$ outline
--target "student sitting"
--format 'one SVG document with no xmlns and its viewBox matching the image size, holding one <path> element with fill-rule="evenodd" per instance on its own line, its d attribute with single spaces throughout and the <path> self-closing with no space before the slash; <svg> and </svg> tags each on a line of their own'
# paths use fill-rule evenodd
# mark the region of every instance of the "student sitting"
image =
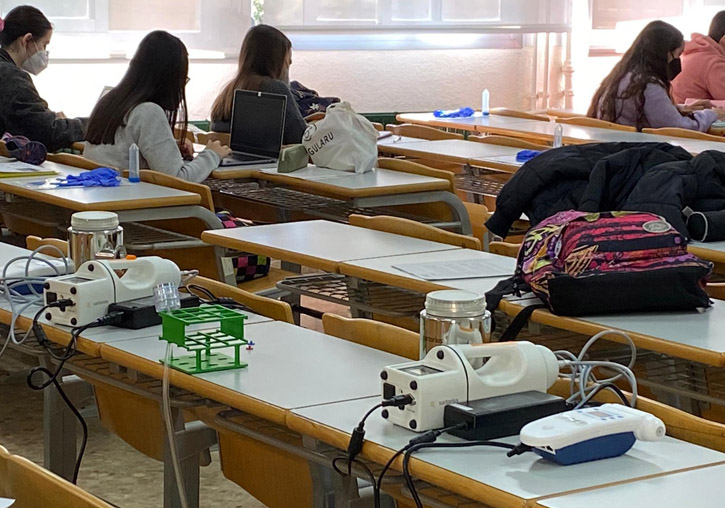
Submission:
<svg viewBox="0 0 725 508">
<path fill-rule="evenodd" d="M 226 84 L 224 88 L 213 104 L 211 115 L 212 131 L 229 132 L 231 121 L 234 92 L 239 89 L 268 92 L 287 96 L 283 144 L 291 144 L 300 143 L 307 125 L 298 108 L 296 101 L 289 88 L 289 68 L 291 64 L 291 42 L 282 32 L 268 25 L 257 25 L 249 30 L 244 39 L 239 57 L 239 63 L 236 77 Z"/>
<path fill-rule="evenodd" d="M 611 72 L 603 81 L 593 98 L 587 116 L 634 127 L 639 130 L 646 128 L 676 127 L 702 131 L 707 131 L 718 118 L 718 113 L 713 110 L 705 110 L 688 113 L 682 113 L 675 105 L 670 95 L 670 82 L 680 71 L 680 55 L 683 51 L 684 41 L 683 35 L 674 27 L 662 21 L 653 21 L 647 25 Z"/>
<path fill-rule="evenodd" d="M 687 99 L 725 100 L 725 11 L 720 11 L 712 20 L 708 35 L 693 33 L 682 54 L 682 72 L 673 82 L 673 97 L 677 103 L 682 104 Z"/>
<path fill-rule="evenodd" d="M 181 40 L 164 31 L 155 31 L 144 37 L 121 82 L 98 101 L 91 116 L 87 132 L 84 156 L 100 163 L 122 168 L 129 168 L 129 147 L 134 143 L 139 147 L 141 168 L 148 168 L 195 182 L 203 182 L 222 160 L 232 152 L 217 141 L 211 141 L 195 159 L 187 162 L 182 156 L 182 149 L 188 157 L 194 151 L 185 137 L 187 126 L 185 88 L 188 78 L 188 53 Z M 180 126 L 179 138 L 175 140 L 172 128 L 175 124 Z"/>
<path fill-rule="evenodd" d="M 74 142 L 84 140 L 84 121 L 80 119 L 69 119 L 48 109 L 48 105 L 39 95 L 28 73 L 36 75 L 43 71 L 48 65 L 48 53 L 47 48 L 53 32 L 51 23 L 38 9 L 28 6 L 19 6 L 9 12 L 4 21 L 0 18 L 0 135 L 6 132 L 14 136 L 24 136 L 32 140 L 43 143 L 49 151 L 55 151 L 61 148 L 68 147 Z"/>
</svg>

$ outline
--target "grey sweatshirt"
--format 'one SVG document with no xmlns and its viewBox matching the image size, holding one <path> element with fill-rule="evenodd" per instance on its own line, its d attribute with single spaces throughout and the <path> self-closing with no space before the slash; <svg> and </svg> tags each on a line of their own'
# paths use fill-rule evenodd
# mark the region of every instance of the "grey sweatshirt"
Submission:
<svg viewBox="0 0 725 508">
<path fill-rule="evenodd" d="M 692 117 L 684 115 L 678 110 L 664 87 L 654 83 L 648 83 L 644 92 L 644 102 L 645 124 L 643 128 L 675 127 L 706 132 L 717 119 L 717 114 L 711 110 L 695 111 Z M 637 127 L 638 112 L 635 97 L 625 99 L 617 99 L 616 104 L 617 117 L 615 121 L 620 124 Z M 625 91 L 631 80 L 631 74 L 627 74 L 621 81 L 617 90 L 620 95 Z"/>
<path fill-rule="evenodd" d="M 307 124 L 302 115 L 297 105 L 296 100 L 289 87 L 285 82 L 278 80 L 268 79 L 263 81 L 259 91 L 269 93 L 273 93 L 287 96 L 283 142 L 284 145 L 301 143 L 303 134 L 307 127 Z M 230 119 L 218 119 L 212 118 L 211 129 L 217 132 L 230 132 Z"/>
<path fill-rule="evenodd" d="M 202 182 L 220 165 L 220 157 L 212 150 L 204 150 L 192 161 L 185 161 L 182 157 L 177 142 L 174 138 L 165 113 L 161 107 L 154 103 L 147 102 L 137 106 L 128 113 L 125 126 L 120 127 L 115 134 L 114 144 L 95 145 L 85 142 L 84 157 L 99 163 L 126 169 L 129 165 L 129 148 L 134 143 L 139 147 L 140 157 L 140 169 L 151 169 L 193 182 Z"/>
</svg>

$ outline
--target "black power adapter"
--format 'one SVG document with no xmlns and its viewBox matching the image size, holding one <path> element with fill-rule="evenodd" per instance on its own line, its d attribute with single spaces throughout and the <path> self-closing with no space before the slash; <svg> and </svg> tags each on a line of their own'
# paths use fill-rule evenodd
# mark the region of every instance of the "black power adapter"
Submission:
<svg viewBox="0 0 725 508">
<path fill-rule="evenodd" d="M 108 313 L 117 312 L 121 312 L 123 316 L 120 321 L 113 325 L 118 327 L 132 329 L 138 329 L 161 324 L 161 319 L 156 311 L 154 303 L 154 297 L 151 296 L 113 304 L 109 305 Z M 195 295 L 186 293 L 180 293 L 180 302 L 182 308 L 198 307 L 201 303 L 199 297 Z"/>
<path fill-rule="evenodd" d="M 509 436 L 518 435 L 520 431 L 526 424 L 544 417 L 569 410 L 566 400 L 560 397 L 537 391 L 527 391 L 519 393 L 476 400 L 465 403 L 449 404 L 444 409 L 444 427 L 452 427 L 462 423 L 466 424 L 465 429 L 451 430 L 450 433 L 467 440 L 489 440 Z"/>
</svg>

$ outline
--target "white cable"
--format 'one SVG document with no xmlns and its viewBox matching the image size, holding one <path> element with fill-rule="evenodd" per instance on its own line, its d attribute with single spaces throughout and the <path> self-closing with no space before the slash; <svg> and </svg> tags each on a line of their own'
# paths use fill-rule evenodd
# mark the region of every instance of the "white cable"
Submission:
<svg viewBox="0 0 725 508">
<path fill-rule="evenodd" d="M 554 351 L 559 361 L 560 367 L 570 369 L 571 373 L 560 373 L 561 377 L 570 378 L 570 389 L 571 395 L 566 402 L 572 402 L 579 397 L 580 401 L 575 408 L 579 408 L 586 404 L 593 396 L 598 385 L 614 382 L 625 378 L 630 385 L 632 394 L 631 405 L 635 408 L 637 399 L 637 380 L 632 370 L 636 362 L 636 346 L 632 340 L 626 333 L 616 330 L 604 330 L 591 337 L 585 344 L 577 356 L 568 351 Z M 606 335 L 617 335 L 623 338 L 630 347 L 631 355 L 629 363 L 625 365 L 616 362 L 600 361 L 591 361 L 585 360 L 587 352 L 594 343 Z M 599 379 L 592 373 L 596 367 L 605 367 L 618 373 L 606 379 Z"/>
<path fill-rule="evenodd" d="M 172 343 L 168 342 L 166 349 L 162 386 L 162 404 L 168 442 L 174 470 L 180 502 L 182 508 L 188 508 L 188 504 L 181 471 L 181 466 L 178 457 L 178 451 L 176 445 L 175 432 L 173 427 L 171 405 L 169 391 L 170 391 L 169 380 L 170 369 L 169 365 L 171 361 L 172 349 Z"/>
</svg>

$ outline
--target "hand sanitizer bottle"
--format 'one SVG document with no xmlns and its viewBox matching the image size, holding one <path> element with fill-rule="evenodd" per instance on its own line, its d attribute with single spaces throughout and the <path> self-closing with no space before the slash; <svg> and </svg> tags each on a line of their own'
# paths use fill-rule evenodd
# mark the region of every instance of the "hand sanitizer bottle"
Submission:
<svg viewBox="0 0 725 508">
<path fill-rule="evenodd" d="M 482 113 L 483 116 L 487 116 L 489 115 L 489 111 L 490 95 L 488 89 L 484 89 L 482 93 L 482 105 L 481 109 Z"/>
<path fill-rule="evenodd" d="M 135 183 L 140 182 L 139 164 L 139 151 L 138 147 L 134 142 L 129 148 L 129 175 L 128 180 Z"/>
<path fill-rule="evenodd" d="M 561 124 L 557 124 L 555 128 L 554 135 L 553 147 L 558 148 L 563 146 L 563 128 Z"/>
</svg>

